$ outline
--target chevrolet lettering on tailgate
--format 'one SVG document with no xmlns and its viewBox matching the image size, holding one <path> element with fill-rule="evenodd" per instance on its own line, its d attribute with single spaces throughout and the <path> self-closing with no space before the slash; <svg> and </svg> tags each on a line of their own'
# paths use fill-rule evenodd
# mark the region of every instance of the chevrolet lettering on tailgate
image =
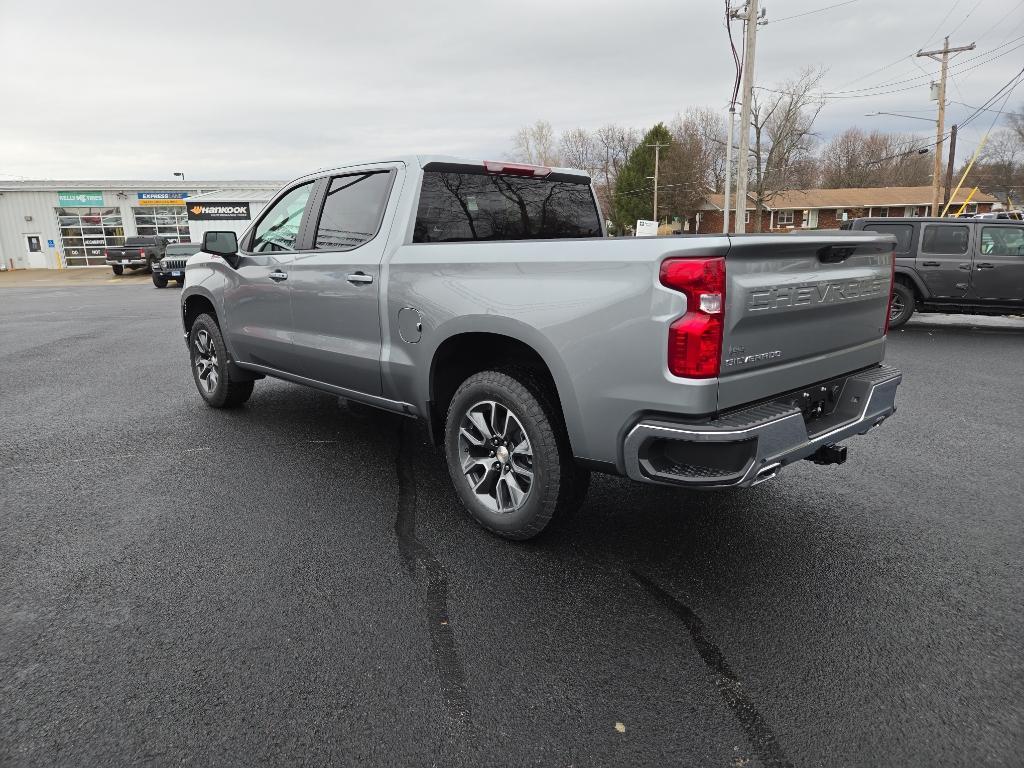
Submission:
<svg viewBox="0 0 1024 768">
<path fill-rule="evenodd" d="M 836 303 L 875 297 L 889 291 L 889 281 L 876 276 L 863 279 L 839 282 L 825 281 L 784 286 L 761 287 L 753 289 L 749 294 L 748 307 L 749 311 L 758 311 L 791 307 Z"/>
</svg>

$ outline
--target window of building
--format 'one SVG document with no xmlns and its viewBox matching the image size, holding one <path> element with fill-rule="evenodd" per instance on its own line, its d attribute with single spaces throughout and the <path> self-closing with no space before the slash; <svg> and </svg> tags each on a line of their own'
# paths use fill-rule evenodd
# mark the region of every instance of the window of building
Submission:
<svg viewBox="0 0 1024 768">
<path fill-rule="evenodd" d="M 602 233 L 595 202 L 589 183 L 520 176 L 496 175 L 468 172 L 426 171 L 424 175 L 414 232 L 414 243 L 486 240 L 521 240 L 534 239 L 600 237 Z"/>
<path fill-rule="evenodd" d="M 794 222 L 794 210 L 778 210 L 776 221 L 780 226 L 787 225 L 792 225 Z"/>
<path fill-rule="evenodd" d="M 751 213 L 748 209 L 745 212 L 745 224 L 749 224 L 750 222 Z"/>
<path fill-rule="evenodd" d="M 970 203 L 965 206 L 963 213 L 973 215 L 978 213 L 978 203 Z"/>
<path fill-rule="evenodd" d="M 351 250 L 369 241 L 376 235 L 386 204 L 393 174 L 386 172 L 337 177 L 332 179 L 318 222 L 314 247 L 319 250 Z"/>
<path fill-rule="evenodd" d="M 125 236 L 121 214 L 118 208 L 82 207 L 56 207 L 55 210 L 61 242 L 62 255 L 66 266 L 105 266 L 105 248 L 123 245 Z"/>
<path fill-rule="evenodd" d="M 132 208 L 137 234 L 141 236 L 157 236 L 162 237 L 173 243 L 189 241 L 190 235 L 186 207 L 182 205 L 158 205 L 154 206 L 141 206 Z"/>
<path fill-rule="evenodd" d="M 282 197 L 278 199 L 257 224 L 250 247 L 251 252 L 264 252 L 287 251 L 294 248 L 312 187 L 311 181 L 290 190 Z"/>
<path fill-rule="evenodd" d="M 1019 257 L 1024 256 L 1024 227 L 1016 226 L 1000 226 L 998 227 L 983 227 L 981 233 L 981 253 L 985 255 Z"/>
<path fill-rule="evenodd" d="M 934 254 L 944 254 L 955 255 L 968 253 L 969 231 L 968 226 L 960 225 L 954 225 L 938 224 L 925 226 L 922 244 L 922 252 Z"/>
<path fill-rule="evenodd" d="M 913 232 L 913 225 L 909 224 L 891 224 L 869 223 L 864 226 L 865 230 L 894 235 L 897 241 L 896 250 L 898 254 L 908 253 L 911 248 L 911 243 Z"/>
</svg>

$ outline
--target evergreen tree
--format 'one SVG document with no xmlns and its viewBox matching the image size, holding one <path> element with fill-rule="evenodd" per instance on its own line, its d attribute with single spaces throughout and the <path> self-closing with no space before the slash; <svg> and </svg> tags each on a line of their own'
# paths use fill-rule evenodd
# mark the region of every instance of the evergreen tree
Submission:
<svg viewBox="0 0 1024 768">
<path fill-rule="evenodd" d="M 619 173 L 615 184 L 613 221 L 618 232 L 622 233 L 626 227 L 633 228 L 638 219 L 650 219 L 653 212 L 653 180 L 655 165 L 655 149 L 648 145 L 670 143 L 671 135 L 668 128 L 660 122 L 647 132 L 641 142 L 632 152 Z M 662 148 L 662 159 L 666 157 L 664 148 Z"/>
</svg>

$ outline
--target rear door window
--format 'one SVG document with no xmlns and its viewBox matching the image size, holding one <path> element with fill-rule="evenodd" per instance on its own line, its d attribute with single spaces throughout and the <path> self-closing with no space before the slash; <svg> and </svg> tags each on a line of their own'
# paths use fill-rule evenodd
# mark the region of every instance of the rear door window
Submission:
<svg viewBox="0 0 1024 768">
<path fill-rule="evenodd" d="M 969 227 L 965 225 L 934 224 L 925 226 L 921 249 L 923 253 L 937 254 L 958 255 L 967 253 L 969 244 Z"/>
<path fill-rule="evenodd" d="M 316 250 L 352 250 L 374 238 L 378 231 L 388 199 L 392 176 L 391 172 L 373 172 L 337 177 L 333 178 L 326 195 L 316 231 L 315 246 Z"/>
<path fill-rule="evenodd" d="M 981 227 L 981 254 L 986 255 L 1019 257 L 1024 256 L 1024 227 L 1012 226 L 1002 226 L 994 227 Z"/>
<path fill-rule="evenodd" d="M 865 230 L 873 231 L 884 234 L 891 234 L 895 236 L 897 241 L 896 250 L 898 254 L 910 253 L 913 230 L 913 225 L 909 224 L 883 224 L 869 223 L 864 226 Z"/>
<path fill-rule="evenodd" d="M 417 243 L 600 237 L 602 233 L 597 209 L 589 183 L 520 176 L 465 172 L 425 171 L 415 225 L 413 241 Z"/>
</svg>

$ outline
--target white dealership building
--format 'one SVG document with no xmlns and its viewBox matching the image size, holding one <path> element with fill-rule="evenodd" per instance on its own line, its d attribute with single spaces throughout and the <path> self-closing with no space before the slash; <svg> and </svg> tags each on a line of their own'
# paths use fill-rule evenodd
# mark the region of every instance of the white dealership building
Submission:
<svg viewBox="0 0 1024 768">
<path fill-rule="evenodd" d="M 103 267 L 105 247 L 123 244 L 126 237 L 157 235 L 173 242 L 201 241 L 204 232 L 211 229 L 244 231 L 284 181 L 115 181 L 105 180 L 45 181 L 0 181 L 0 264 L 5 269 Z"/>
</svg>

